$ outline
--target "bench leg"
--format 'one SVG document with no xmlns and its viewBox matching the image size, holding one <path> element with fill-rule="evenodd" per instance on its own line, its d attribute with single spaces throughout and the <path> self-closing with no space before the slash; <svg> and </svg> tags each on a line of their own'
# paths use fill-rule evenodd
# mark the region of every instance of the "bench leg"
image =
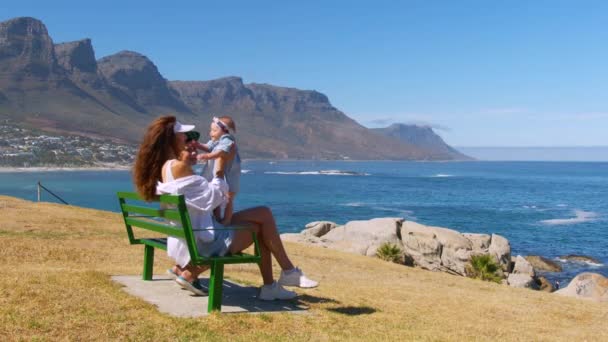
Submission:
<svg viewBox="0 0 608 342">
<path fill-rule="evenodd" d="M 152 280 L 153 273 L 154 255 L 154 247 L 146 245 L 145 244 L 144 257 L 143 279 L 144 280 Z"/>
<path fill-rule="evenodd" d="M 211 270 L 209 286 L 208 313 L 216 310 L 221 312 L 221 307 L 223 292 L 223 282 L 224 264 L 222 263 L 214 262 L 211 266 Z"/>
</svg>

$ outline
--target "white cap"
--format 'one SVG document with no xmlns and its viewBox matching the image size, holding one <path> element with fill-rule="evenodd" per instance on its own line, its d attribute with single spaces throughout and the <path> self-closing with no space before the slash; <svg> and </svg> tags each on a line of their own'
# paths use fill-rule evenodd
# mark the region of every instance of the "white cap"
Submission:
<svg viewBox="0 0 608 342">
<path fill-rule="evenodd" d="M 174 126 L 174 133 L 183 133 L 191 131 L 196 127 L 193 125 L 186 125 L 182 124 L 178 121 L 177 120 Z"/>
</svg>

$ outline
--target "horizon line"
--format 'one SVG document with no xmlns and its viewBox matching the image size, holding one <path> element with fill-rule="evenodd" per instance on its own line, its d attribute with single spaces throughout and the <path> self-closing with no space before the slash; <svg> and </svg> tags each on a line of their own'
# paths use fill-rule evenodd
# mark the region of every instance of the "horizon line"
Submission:
<svg viewBox="0 0 608 342">
<path fill-rule="evenodd" d="M 457 148 L 608 148 L 608 145 L 572 145 L 550 146 L 544 145 L 532 146 L 507 146 L 509 145 L 493 146 L 488 145 L 482 146 L 471 146 L 451 145 L 452 147 Z"/>
</svg>

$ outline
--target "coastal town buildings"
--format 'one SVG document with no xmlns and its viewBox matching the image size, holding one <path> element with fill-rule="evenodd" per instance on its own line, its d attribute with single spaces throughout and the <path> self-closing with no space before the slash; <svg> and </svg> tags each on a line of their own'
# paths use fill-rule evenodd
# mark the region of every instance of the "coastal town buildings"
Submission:
<svg viewBox="0 0 608 342">
<path fill-rule="evenodd" d="M 78 167 L 95 166 L 111 164 L 128 165 L 133 162 L 136 152 L 136 146 L 117 142 L 107 139 L 102 139 L 73 135 L 51 135 L 45 132 L 40 132 L 19 127 L 8 122 L 0 124 L 0 166 L 11 167 L 58 166 L 67 167 L 74 166 Z"/>
</svg>

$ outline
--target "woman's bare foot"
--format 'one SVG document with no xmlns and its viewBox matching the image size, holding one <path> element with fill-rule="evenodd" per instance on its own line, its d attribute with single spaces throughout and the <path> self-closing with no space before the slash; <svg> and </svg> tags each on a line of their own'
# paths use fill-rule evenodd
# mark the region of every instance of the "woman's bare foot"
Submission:
<svg viewBox="0 0 608 342">
<path fill-rule="evenodd" d="M 177 276 L 181 276 L 182 274 L 182 270 L 178 265 L 174 265 L 172 268 L 173 273 L 177 275 Z"/>
</svg>

